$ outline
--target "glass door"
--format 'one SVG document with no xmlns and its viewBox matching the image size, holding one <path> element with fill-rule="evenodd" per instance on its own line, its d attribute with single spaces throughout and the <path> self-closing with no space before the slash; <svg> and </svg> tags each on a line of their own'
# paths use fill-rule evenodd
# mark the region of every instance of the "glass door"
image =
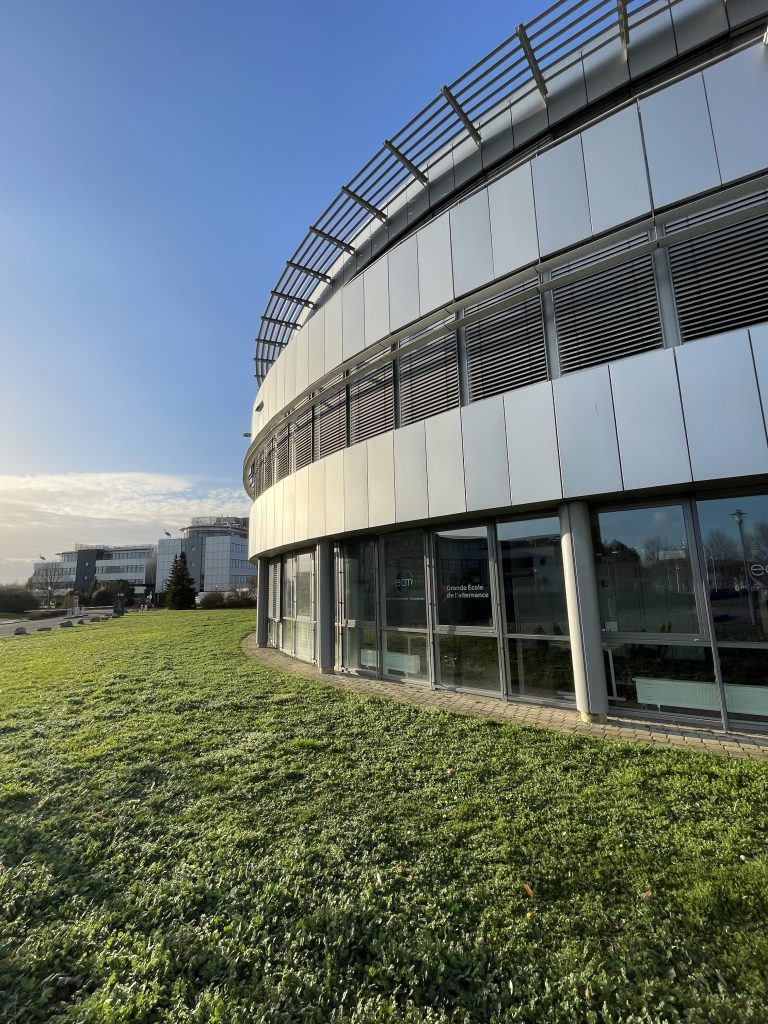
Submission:
<svg viewBox="0 0 768 1024">
<path fill-rule="evenodd" d="M 386 677 L 429 682 L 430 678 L 430 666 L 427 611 L 427 585 L 425 565 L 425 536 L 422 530 L 411 530 L 383 536 L 380 540 L 380 568 L 381 644 L 382 674 Z"/>
<path fill-rule="evenodd" d="M 337 615 L 339 626 L 339 652 L 337 661 L 343 669 L 353 672 L 378 675 L 380 667 L 376 606 L 376 542 L 372 540 L 359 540 L 340 543 L 337 549 L 337 570 L 339 605 Z"/>
</svg>

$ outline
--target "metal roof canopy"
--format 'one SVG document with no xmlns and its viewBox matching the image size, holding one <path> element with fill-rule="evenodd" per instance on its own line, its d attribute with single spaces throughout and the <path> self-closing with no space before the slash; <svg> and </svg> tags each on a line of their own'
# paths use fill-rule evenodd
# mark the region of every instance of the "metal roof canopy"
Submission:
<svg viewBox="0 0 768 1024">
<path fill-rule="evenodd" d="M 641 25 L 681 0 L 668 0 L 663 8 L 654 0 L 559 0 L 527 23 L 448 86 L 395 135 L 391 137 L 337 195 L 311 228 L 286 265 L 267 303 L 256 344 L 255 367 L 259 383 L 301 323 L 298 319 L 308 306 L 319 282 L 331 284 L 331 270 L 341 252 L 355 254 L 351 242 L 375 218 L 386 224 L 386 208 L 415 178 L 426 186 L 429 163 L 463 136 L 479 144 L 483 116 L 498 113 L 498 105 L 514 96 L 519 100 L 535 90 L 547 101 L 546 73 L 563 74 L 584 58 L 619 39 L 626 59 L 630 28 Z"/>
</svg>

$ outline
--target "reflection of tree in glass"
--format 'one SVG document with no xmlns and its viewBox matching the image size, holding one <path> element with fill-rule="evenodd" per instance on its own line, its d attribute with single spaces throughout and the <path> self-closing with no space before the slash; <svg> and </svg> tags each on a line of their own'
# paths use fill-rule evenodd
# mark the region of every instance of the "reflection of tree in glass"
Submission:
<svg viewBox="0 0 768 1024">
<path fill-rule="evenodd" d="M 641 562 L 640 553 L 633 547 L 631 547 L 618 540 L 615 539 L 607 543 L 604 543 L 599 546 L 598 553 L 603 556 L 611 556 L 614 562 Z"/>
<path fill-rule="evenodd" d="M 740 555 L 738 543 L 724 531 L 719 529 L 709 531 L 705 544 L 705 551 L 708 558 L 712 558 L 716 561 L 727 561 L 740 559 Z"/>
</svg>

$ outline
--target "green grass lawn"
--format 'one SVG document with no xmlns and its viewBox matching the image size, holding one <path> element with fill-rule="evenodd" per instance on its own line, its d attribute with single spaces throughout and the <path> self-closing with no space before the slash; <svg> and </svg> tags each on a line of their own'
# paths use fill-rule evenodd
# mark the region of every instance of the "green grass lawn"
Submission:
<svg viewBox="0 0 768 1024">
<path fill-rule="evenodd" d="M 768 1017 L 768 765 L 630 745 L 607 744 L 373 699 L 270 671 L 245 658 L 238 646 L 253 622 L 253 612 L 154 613 L 0 642 L 0 1018 L 1 1022 L 217 1022 L 223 1024 L 302 1022 L 688 1022 L 765 1022 Z"/>
</svg>

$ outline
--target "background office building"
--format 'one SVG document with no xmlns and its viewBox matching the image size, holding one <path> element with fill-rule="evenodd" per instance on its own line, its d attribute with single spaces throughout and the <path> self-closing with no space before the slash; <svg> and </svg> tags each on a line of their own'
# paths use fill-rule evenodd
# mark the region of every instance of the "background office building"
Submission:
<svg viewBox="0 0 768 1024">
<path fill-rule="evenodd" d="M 292 255 L 266 306 L 257 345 L 257 393 L 243 480 L 252 500 L 249 554 L 259 568 L 258 641 L 329 669 L 576 708 L 584 715 L 665 715 L 752 728 L 768 727 L 768 138 L 768 57 L 766 0 L 553 5 L 442 92 L 348 181 Z"/>
<path fill-rule="evenodd" d="M 62 591 L 73 589 L 82 594 L 86 594 L 93 588 L 120 580 L 126 580 L 134 586 L 134 592 L 138 595 L 154 588 L 156 556 L 156 546 L 151 544 L 122 546 L 75 544 L 74 549 L 57 553 L 57 561 L 52 563 L 42 562 L 35 563 L 34 575 L 45 578 L 46 566 L 55 565 L 57 572 L 56 579 Z"/>
<path fill-rule="evenodd" d="M 190 525 L 182 530 L 182 536 L 178 538 L 162 538 L 157 544 L 157 592 L 163 594 L 174 558 L 182 552 L 186 555 L 189 572 L 199 593 L 218 590 L 223 592 L 248 588 L 255 580 L 256 570 L 249 561 L 247 547 L 248 521 L 245 517 L 194 517 Z"/>
</svg>

